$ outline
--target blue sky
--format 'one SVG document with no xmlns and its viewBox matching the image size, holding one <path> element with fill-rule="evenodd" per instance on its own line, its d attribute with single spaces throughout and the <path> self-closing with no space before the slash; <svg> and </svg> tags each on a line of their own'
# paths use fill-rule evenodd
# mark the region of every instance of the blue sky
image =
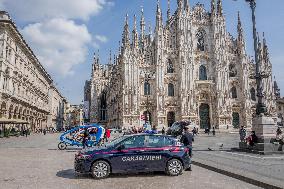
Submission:
<svg viewBox="0 0 284 189">
<path fill-rule="evenodd" d="M 0 6 L 1 10 L 6 10 L 14 20 L 27 41 L 44 66 L 51 75 L 59 89 L 71 104 L 79 104 L 83 99 L 83 91 L 85 80 L 90 78 L 93 53 L 99 49 L 100 53 L 100 58 L 103 63 L 107 62 L 109 55 L 109 51 L 117 52 L 118 48 L 118 42 L 121 38 L 125 15 L 128 13 L 130 21 L 130 29 L 132 30 L 133 15 L 136 14 L 139 21 L 140 17 L 141 6 L 145 7 L 144 8 L 145 19 L 147 24 L 151 24 L 153 29 L 155 24 L 156 0 L 47 0 L 0 0 Z M 284 58 L 284 48 L 282 44 L 284 43 L 284 0 L 257 0 L 257 29 L 259 33 L 265 32 L 266 39 L 269 47 L 270 55 L 273 66 L 273 74 L 276 78 L 281 89 L 284 89 L 284 67 L 282 66 Z M 227 25 L 227 31 L 236 37 L 237 19 L 237 12 L 240 11 L 242 21 L 246 38 L 247 51 L 253 57 L 253 51 L 251 13 L 248 4 L 243 0 L 234 1 L 232 0 L 223 0 L 223 7 Z M 189 0 L 191 7 L 199 2 L 204 4 L 207 10 L 209 10 L 211 0 Z M 164 21 L 166 20 L 167 0 L 160 0 Z M 176 8 L 176 0 L 171 0 L 171 9 L 173 14 Z"/>
</svg>

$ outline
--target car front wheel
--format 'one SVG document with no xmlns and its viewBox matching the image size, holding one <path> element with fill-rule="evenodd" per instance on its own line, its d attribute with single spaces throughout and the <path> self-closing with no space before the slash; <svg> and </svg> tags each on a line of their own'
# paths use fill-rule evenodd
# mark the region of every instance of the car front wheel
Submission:
<svg viewBox="0 0 284 189">
<path fill-rule="evenodd" d="M 167 166 L 167 174 L 171 176 L 177 176 L 181 174 L 183 170 L 183 166 L 181 161 L 177 159 L 172 159 L 168 161 Z"/>
<path fill-rule="evenodd" d="M 108 163 L 105 161 L 98 161 L 94 163 L 91 170 L 92 172 L 92 176 L 96 179 L 102 179 L 108 177 L 110 173 L 110 167 L 109 163 Z"/>
</svg>

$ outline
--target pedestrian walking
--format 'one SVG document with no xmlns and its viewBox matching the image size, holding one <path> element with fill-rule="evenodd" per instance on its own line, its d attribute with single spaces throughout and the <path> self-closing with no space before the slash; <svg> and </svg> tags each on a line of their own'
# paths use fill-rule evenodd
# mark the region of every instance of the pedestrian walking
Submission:
<svg viewBox="0 0 284 189">
<path fill-rule="evenodd" d="M 25 135 L 27 138 L 28 134 L 28 129 L 25 129 Z"/>
<path fill-rule="evenodd" d="M 194 135 L 197 135 L 197 131 L 195 126 L 192 131 L 194 137 Z"/>
<path fill-rule="evenodd" d="M 192 156 L 192 142 L 194 142 L 194 137 L 192 133 L 188 131 L 190 130 L 189 129 L 186 125 L 184 128 L 184 132 L 180 140 L 181 143 L 189 149 L 189 155 Z M 189 171 L 191 171 L 191 167 L 190 166 Z"/>
<path fill-rule="evenodd" d="M 212 133 L 214 137 L 215 135 L 215 131 L 216 133 L 215 128 L 214 126 L 212 129 Z"/>
<path fill-rule="evenodd" d="M 82 145 L 83 143 L 83 148 L 84 150 L 87 145 L 89 134 L 88 130 L 86 127 L 83 134 Z"/>
<path fill-rule="evenodd" d="M 46 129 L 43 129 L 43 134 L 46 135 Z"/>
<path fill-rule="evenodd" d="M 163 126 L 162 131 L 162 135 L 165 135 L 165 128 Z"/>
<path fill-rule="evenodd" d="M 208 126 L 205 130 L 205 134 L 206 133 L 209 135 L 210 134 L 210 130 Z"/>
<path fill-rule="evenodd" d="M 279 146 L 278 151 L 282 151 L 283 150 L 284 140 L 284 133 L 282 132 L 280 128 L 278 128 L 276 132 L 276 142 L 279 142 Z"/>
<path fill-rule="evenodd" d="M 110 139 L 111 134 L 110 129 L 106 129 L 106 142 L 108 142 L 109 137 Z"/>
<path fill-rule="evenodd" d="M 241 129 L 239 130 L 240 140 L 241 142 L 245 142 L 246 133 L 246 129 L 244 129 L 244 126 L 241 126 Z"/>
</svg>

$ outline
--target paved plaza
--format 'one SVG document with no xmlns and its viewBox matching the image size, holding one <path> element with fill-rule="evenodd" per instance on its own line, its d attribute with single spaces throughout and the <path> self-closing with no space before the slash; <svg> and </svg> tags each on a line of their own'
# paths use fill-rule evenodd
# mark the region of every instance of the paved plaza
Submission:
<svg viewBox="0 0 284 189">
<path fill-rule="evenodd" d="M 27 138 L 23 137 L 3 139 L 0 140 L 0 184 L 1 188 L 10 189 L 40 188 L 41 189 L 48 188 L 57 189 L 68 188 L 72 189 L 97 188 L 113 188 L 117 189 L 122 188 L 178 188 L 208 188 L 212 189 L 225 188 L 235 189 L 240 188 L 259 188 L 255 186 L 238 180 L 197 166 L 193 166 L 193 172 L 184 172 L 183 175 L 176 177 L 169 177 L 163 173 L 135 174 L 127 175 L 117 174 L 113 175 L 109 178 L 102 180 L 94 180 L 88 175 L 75 175 L 73 167 L 74 154 L 79 150 L 75 148 L 70 148 L 65 151 L 61 151 L 57 150 L 58 134 L 49 134 L 45 135 L 33 135 Z"/>
<path fill-rule="evenodd" d="M 197 136 L 195 141 L 194 148 L 194 156 L 193 160 L 199 163 L 230 172 L 239 175 L 272 185 L 284 188 L 284 182 L 283 178 L 284 172 L 284 154 L 263 155 L 253 154 L 242 152 L 237 152 L 230 150 L 233 148 L 238 148 L 239 136 L 237 133 L 226 134 L 228 133 L 217 133 L 215 137 L 211 135 L 207 135 Z"/>
</svg>

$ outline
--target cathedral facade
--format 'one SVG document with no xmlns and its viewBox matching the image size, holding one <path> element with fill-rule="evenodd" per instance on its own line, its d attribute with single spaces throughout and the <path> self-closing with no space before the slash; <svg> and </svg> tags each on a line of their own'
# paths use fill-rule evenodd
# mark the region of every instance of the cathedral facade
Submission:
<svg viewBox="0 0 284 189">
<path fill-rule="evenodd" d="M 140 26 L 140 32 L 138 34 L 136 16 L 134 16 L 134 26 L 130 33 L 128 21 L 128 16 L 126 16 L 119 53 L 109 60 L 108 64 L 101 64 L 98 55 L 94 58 L 92 69 L 92 77 L 90 81 L 90 121 L 103 123 L 110 127 L 121 127 L 125 128 L 141 126 L 146 122 L 150 123 L 159 129 L 170 126 L 175 121 L 186 119 L 202 129 L 213 126 L 220 129 L 237 128 L 241 126 L 251 127 L 257 101 L 256 82 L 254 78 L 255 72 L 255 63 L 246 52 L 244 35 L 241 20 L 239 14 L 237 22 L 237 37 L 235 38 L 226 31 L 226 27 L 221 0 L 211 2 L 211 11 L 206 11 L 203 4 L 197 4 L 192 8 L 187 0 L 177 0 L 177 9 L 172 15 L 169 5 L 167 12 L 167 20 L 163 23 L 162 12 L 158 1 L 157 5 L 155 29 L 146 33 L 146 28 L 143 10 L 141 11 Z M 262 72 L 270 76 L 263 80 L 263 87 L 265 102 L 268 108 L 268 114 L 275 116 L 276 112 L 272 78 L 272 65 L 269 59 L 268 48 L 264 36 L 258 43 L 259 58 Z"/>
</svg>

